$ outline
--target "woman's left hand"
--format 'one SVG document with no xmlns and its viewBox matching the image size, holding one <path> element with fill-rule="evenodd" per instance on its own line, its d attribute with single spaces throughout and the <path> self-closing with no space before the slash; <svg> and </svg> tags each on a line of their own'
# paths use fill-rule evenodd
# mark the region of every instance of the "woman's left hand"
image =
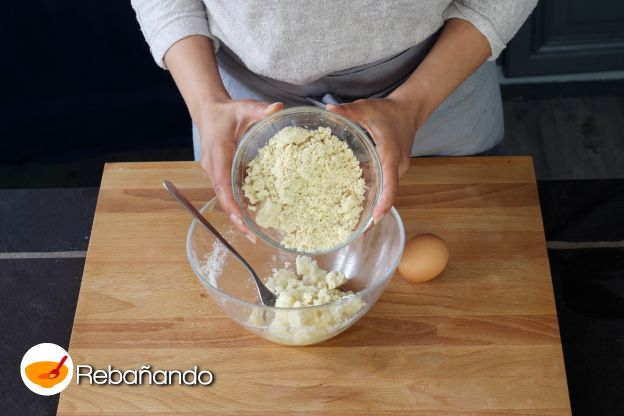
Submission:
<svg viewBox="0 0 624 416">
<path fill-rule="evenodd" d="M 414 106 L 390 97 L 381 99 L 364 99 L 345 104 L 326 106 L 327 110 L 340 114 L 360 124 L 371 134 L 381 161 L 383 176 L 382 195 L 373 212 L 373 218 L 376 224 L 391 209 L 398 186 L 399 178 L 409 169 L 412 146 L 419 124 L 413 107 Z"/>
<path fill-rule="evenodd" d="M 359 123 L 368 130 L 376 144 L 382 164 L 383 176 L 383 189 L 381 198 L 373 213 L 373 217 L 377 222 L 391 208 L 398 185 L 398 178 L 408 169 L 412 146 L 416 132 L 439 105 L 492 54 L 490 45 L 486 37 L 469 22 L 461 19 L 449 19 L 445 24 L 432 49 L 405 82 L 384 99 L 368 99 L 340 105 L 327 105 L 328 110 L 341 114 Z"/>
</svg>

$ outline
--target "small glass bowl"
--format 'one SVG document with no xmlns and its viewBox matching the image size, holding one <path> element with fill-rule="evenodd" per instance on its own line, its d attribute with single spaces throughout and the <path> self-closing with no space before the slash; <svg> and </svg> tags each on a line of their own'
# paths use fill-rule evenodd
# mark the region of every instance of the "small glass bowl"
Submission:
<svg viewBox="0 0 624 416">
<path fill-rule="evenodd" d="M 348 245 L 359 237 L 365 231 L 372 221 L 372 212 L 380 197 L 382 189 L 382 171 L 379 157 L 372 141 L 358 125 L 343 116 L 313 106 L 301 106 L 287 109 L 277 112 L 256 123 L 243 135 L 234 157 L 231 175 L 234 198 L 242 211 L 244 221 L 251 231 L 271 246 L 292 253 L 312 255 L 318 255 L 335 251 Z M 258 225 L 255 220 L 255 213 L 249 210 L 248 201 L 244 194 L 242 187 L 249 163 L 257 156 L 259 149 L 265 146 L 274 135 L 282 129 L 289 126 L 301 127 L 316 131 L 317 127 L 329 127 L 333 135 L 347 143 L 359 161 L 366 187 L 364 205 L 359 221 L 349 238 L 335 246 L 312 252 L 306 252 L 284 247 L 281 243 L 283 236 L 280 231 Z"/>
</svg>

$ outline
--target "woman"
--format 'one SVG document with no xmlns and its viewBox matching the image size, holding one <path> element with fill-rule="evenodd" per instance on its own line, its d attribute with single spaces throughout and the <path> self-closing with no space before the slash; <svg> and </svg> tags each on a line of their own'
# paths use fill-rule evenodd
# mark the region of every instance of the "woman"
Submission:
<svg viewBox="0 0 624 416">
<path fill-rule="evenodd" d="M 373 215 L 376 222 L 391 208 L 400 176 L 408 169 L 411 155 L 466 155 L 484 151 L 501 141 L 503 133 L 502 109 L 494 61 L 536 4 L 536 0 L 427 0 L 413 1 L 347 0 L 302 0 L 296 1 L 260 0 L 131 0 L 156 63 L 170 71 L 184 99 L 193 120 L 196 157 L 211 180 L 220 202 L 235 224 L 253 241 L 255 237 L 243 224 L 231 191 L 230 170 L 238 139 L 251 124 L 284 106 L 316 104 L 355 120 L 368 130 L 376 144 L 383 167 L 383 193 Z"/>
</svg>

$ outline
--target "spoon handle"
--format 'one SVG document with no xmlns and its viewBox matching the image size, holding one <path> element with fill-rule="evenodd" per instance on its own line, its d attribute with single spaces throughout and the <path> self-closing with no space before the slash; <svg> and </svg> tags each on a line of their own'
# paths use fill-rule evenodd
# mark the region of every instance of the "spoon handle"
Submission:
<svg viewBox="0 0 624 416">
<path fill-rule="evenodd" d="M 176 200 L 176 201 L 186 209 L 199 221 L 223 244 L 233 253 L 254 276 L 255 273 L 246 261 L 229 243 L 206 219 L 186 197 L 182 195 L 176 186 L 166 179 L 163 183 L 165 188 Z"/>
<path fill-rule="evenodd" d="M 272 300 L 274 305 L 275 295 L 265 287 L 263 283 L 253 269 L 243 257 L 238 252 L 208 221 L 196 208 L 178 189 L 174 184 L 167 180 L 164 180 L 163 185 L 166 190 L 175 198 L 178 203 L 188 211 L 210 231 L 220 242 L 226 246 L 230 251 L 243 265 L 254 278 L 261 299 L 264 304 L 269 304 Z"/>
<path fill-rule="evenodd" d="M 63 365 L 68 357 L 66 354 L 61 360 L 55 369 L 55 371 L 61 370 L 60 369 Z"/>
</svg>

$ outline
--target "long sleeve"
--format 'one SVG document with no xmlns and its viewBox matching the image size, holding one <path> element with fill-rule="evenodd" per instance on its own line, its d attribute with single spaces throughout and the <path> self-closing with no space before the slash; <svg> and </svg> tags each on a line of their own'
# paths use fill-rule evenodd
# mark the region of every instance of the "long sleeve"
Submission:
<svg viewBox="0 0 624 416">
<path fill-rule="evenodd" d="M 470 22 L 486 37 L 491 46 L 492 54 L 488 60 L 495 60 L 518 30 L 537 4 L 537 0 L 454 0 L 446 10 L 443 15 L 445 20 L 452 18 L 459 18 Z"/>
<path fill-rule="evenodd" d="M 209 29 L 208 20 L 203 0 L 130 0 L 135 11 L 142 32 L 149 46 L 154 59 L 159 66 L 166 69 L 163 59 L 166 52 L 174 43 L 185 37 L 193 35 L 203 35 L 212 39 L 214 47 L 218 49 L 218 42 L 212 35 Z"/>
</svg>

